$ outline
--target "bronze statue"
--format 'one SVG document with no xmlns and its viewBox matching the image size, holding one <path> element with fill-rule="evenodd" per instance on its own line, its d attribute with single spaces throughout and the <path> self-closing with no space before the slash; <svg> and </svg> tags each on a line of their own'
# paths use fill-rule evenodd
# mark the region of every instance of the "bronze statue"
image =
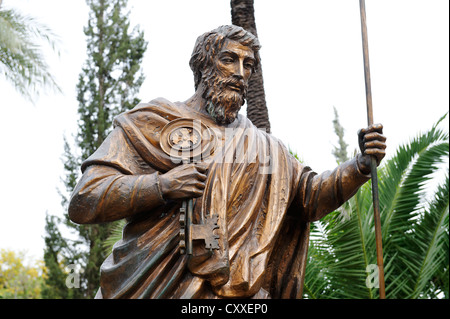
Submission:
<svg viewBox="0 0 450 319">
<path fill-rule="evenodd" d="M 319 219 L 336 209 L 352 196 L 370 177 L 370 156 L 376 156 L 378 165 L 385 155 L 385 141 L 380 124 L 359 131 L 359 140 L 362 153 L 333 170 L 318 174 L 296 160 L 281 142 L 273 136 L 256 128 L 247 118 L 237 113 L 245 100 L 248 80 L 259 61 L 259 44 L 257 38 L 240 27 L 222 26 L 201 36 L 197 40 L 190 62 L 195 78 L 195 94 L 187 101 L 173 103 L 161 98 L 139 105 L 115 118 L 115 128 L 98 150 L 82 164 L 83 175 L 74 190 L 69 207 L 70 218 L 77 223 L 102 223 L 126 218 L 128 222 L 123 230 L 123 238 L 114 245 L 113 252 L 103 263 L 98 298 L 301 298 L 309 237 L 309 223 Z"/>
</svg>

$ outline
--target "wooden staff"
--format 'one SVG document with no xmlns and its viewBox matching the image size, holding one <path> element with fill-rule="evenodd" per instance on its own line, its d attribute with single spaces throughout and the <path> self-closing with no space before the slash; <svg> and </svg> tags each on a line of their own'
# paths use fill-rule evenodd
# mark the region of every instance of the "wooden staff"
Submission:
<svg viewBox="0 0 450 319">
<path fill-rule="evenodd" d="M 376 239 L 377 261 L 378 269 L 379 289 L 380 299 L 385 299 L 385 290 L 384 273 L 383 260 L 382 241 L 381 226 L 379 202 L 377 171 L 377 165 L 375 156 L 371 156 L 371 172 L 372 188 L 373 202 L 374 218 Z M 364 62 L 365 87 L 366 91 L 367 117 L 369 126 L 373 124 L 373 118 L 372 97 L 370 75 L 367 28 L 366 23 L 365 0 L 360 0 L 360 6 L 361 26 L 363 50 Z"/>
</svg>

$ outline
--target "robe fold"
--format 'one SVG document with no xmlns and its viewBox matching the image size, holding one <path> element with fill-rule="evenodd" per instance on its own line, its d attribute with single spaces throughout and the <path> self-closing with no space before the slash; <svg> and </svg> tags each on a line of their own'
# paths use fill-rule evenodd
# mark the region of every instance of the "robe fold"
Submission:
<svg viewBox="0 0 450 319">
<path fill-rule="evenodd" d="M 359 186 L 368 180 L 368 176 L 360 173 L 356 160 L 352 160 L 329 172 L 318 175 L 295 159 L 278 139 L 256 128 L 246 117 L 239 115 L 234 122 L 225 128 L 218 125 L 208 116 L 193 110 L 182 103 L 173 103 L 163 99 L 158 99 L 148 103 L 144 103 L 116 117 L 114 130 L 96 152 L 83 163 L 82 169 L 84 173 L 73 194 L 69 209 L 86 223 L 107 221 L 126 217 L 128 222 L 124 228 L 122 239 L 114 245 L 113 251 L 101 267 L 101 282 L 97 297 L 102 298 L 301 298 L 309 237 L 309 223 L 320 218 L 335 209 L 354 194 Z M 181 117 L 199 120 L 216 133 L 217 146 L 213 154 L 205 160 L 208 167 L 206 185 L 203 195 L 194 200 L 194 223 L 200 223 L 213 214 L 218 214 L 218 228 L 214 231 L 219 237 L 219 249 L 210 251 L 199 241 L 194 241 L 193 256 L 181 255 L 179 249 L 179 209 L 182 202 L 165 200 L 156 195 L 158 174 L 163 174 L 178 165 L 160 148 L 161 131 L 166 124 Z"/>
</svg>

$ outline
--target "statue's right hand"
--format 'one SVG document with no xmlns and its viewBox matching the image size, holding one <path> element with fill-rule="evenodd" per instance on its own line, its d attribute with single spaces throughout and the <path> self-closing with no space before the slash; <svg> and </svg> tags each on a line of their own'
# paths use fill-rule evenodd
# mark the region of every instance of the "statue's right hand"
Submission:
<svg viewBox="0 0 450 319">
<path fill-rule="evenodd" d="M 160 174 L 160 182 L 161 190 L 165 199 L 173 199 L 171 200 L 193 198 L 202 196 L 205 186 L 205 182 L 207 177 L 206 173 L 207 169 L 200 164 L 183 164 L 172 169 L 164 174 Z"/>
</svg>

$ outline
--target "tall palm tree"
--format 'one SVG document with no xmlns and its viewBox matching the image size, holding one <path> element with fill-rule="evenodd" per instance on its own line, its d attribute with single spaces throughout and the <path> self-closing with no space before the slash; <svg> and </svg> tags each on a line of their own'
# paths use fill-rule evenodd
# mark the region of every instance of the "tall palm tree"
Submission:
<svg viewBox="0 0 450 319">
<path fill-rule="evenodd" d="M 266 103 L 261 63 L 257 67 L 256 71 L 249 80 L 249 84 L 247 96 L 247 116 L 257 128 L 263 129 L 270 133 L 270 125 L 268 111 Z M 239 26 L 257 36 L 257 32 L 254 11 L 254 0 L 231 0 L 230 4 L 231 8 L 232 24 Z"/>
<path fill-rule="evenodd" d="M 444 117 L 427 132 L 420 135 L 398 149 L 394 157 L 387 161 L 379 170 L 379 187 L 385 270 L 386 298 L 449 298 L 449 182 L 448 167 L 443 167 L 449 156 L 448 134 L 437 127 Z M 312 231 L 304 289 L 306 298 L 378 298 L 378 289 L 374 286 L 376 257 L 375 238 L 370 183 L 366 183 L 349 202 L 347 214 L 333 213 L 315 224 Z M 436 185 L 431 195 L 428 189 Z"/>
<path fill-rule="evenodd" d="M 51 88 L 61 91 L 51 74 L 43 56 L 40 45 L 41 41 L 45 41 L 56 51 L 56 37 L 50 29 L 33 18 L 23 15 L 12 9 L 4 9 L 0 0 L 0 75 L 6 78 L 15 88 L 21 95 L 30 100 L 35 96 L 39 95 L 39 91 L 44 88 L 46 89 Z"/>
</svg>

